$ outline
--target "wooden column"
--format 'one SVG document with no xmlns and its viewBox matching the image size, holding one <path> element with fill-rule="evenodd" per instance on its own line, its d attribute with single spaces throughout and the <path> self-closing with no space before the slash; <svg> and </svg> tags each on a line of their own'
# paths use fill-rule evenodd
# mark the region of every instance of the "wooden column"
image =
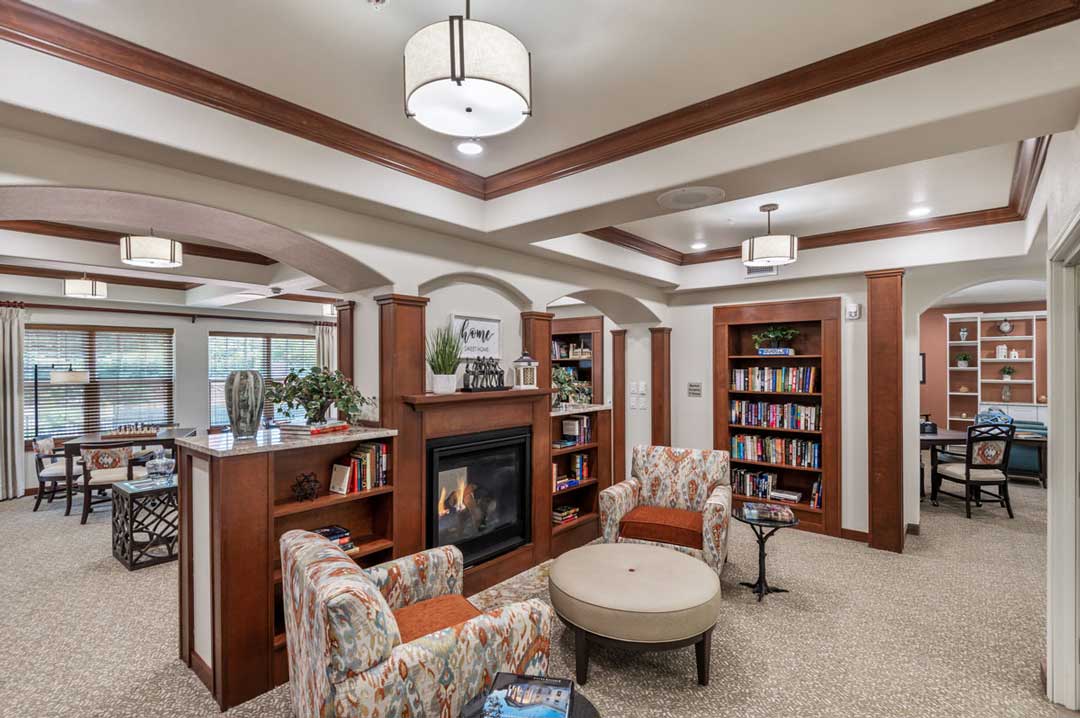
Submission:
<svg viewBox="0 0 1080 718">
<path fill-rule="evenodd" d="M 650 328 L 651 341 L 651 441 L 653 445 L 669 446 L 671 441 L 671 377 L 670 340 L 671 328 L 663 327 Z"/>
<path fill-rule="evenodd" d="M 626 454 L 625 450 L 626 418 L 626 329 L 611 330 L 612 338 L 612 370 L 613 374 L 611 423 L 612 427 L 612 483 L 620 482 L 627 478 L 625 464 Z"/>
<path fill-rule="evenodd" d="M 337 314 L 337 362 L 338 368 L 350 381 L 354 380 L 355 373 L 354 360 L 354 325 L 356 304 L 352 300 L 336 302 L 335 307 Z"/>
<path fill-rule="evenodd" d="M 424 478 L 422 471 L 425 447 L 419 417 L 403 399 L 405 395 L 422 394 L 425 390 L 425 370 L 426 308 L 429 298 L 394 294 L 377 296 L 375 300 L 379 306 L 379 360 L 380 368 L 379 393 L 381 426 L 398 429 L 396 475 L 392 479 L 394 487 L 394 556 L 412 554 L 425 548 L 424 521 Z"/>
<path fill-rule="evenodd" d="M 550 388 L 552 367 L 551 356 L 551 345 L 552 323 L 555 314 L 544 312 L 526 311 L 521 313 L 521 327 L 522 349 L 539 362 L 538 373 L 538 387 L 543 388 Z"/>
<path fill-rule="evenodd" d="M 868 379 L 869 515 L 870 547 L 902 553 L 905 537 L 903 474 L 903 360 L 902 269 L 867 273 L 867 369 Z"/>
</svg>

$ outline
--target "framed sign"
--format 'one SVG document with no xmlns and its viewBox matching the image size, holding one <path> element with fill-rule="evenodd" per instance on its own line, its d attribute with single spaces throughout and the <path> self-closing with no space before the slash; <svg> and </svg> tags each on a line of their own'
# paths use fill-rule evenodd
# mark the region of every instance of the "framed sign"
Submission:
<svg viewBox="0 0 1080 718">
<path fill-rule="evenodd" d="M 501 358 L 501 320 L 497 318 L 452 314 L 451 319 L 453 330 L 461 339 L 463 347 L 461 356 L 465 359 L 469 359 L 482 357 Z"/>
</svg>

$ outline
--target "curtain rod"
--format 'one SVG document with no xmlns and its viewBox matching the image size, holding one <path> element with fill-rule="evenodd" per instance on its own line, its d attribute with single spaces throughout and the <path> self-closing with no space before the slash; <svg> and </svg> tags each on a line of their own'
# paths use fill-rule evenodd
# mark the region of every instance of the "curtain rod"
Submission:
<svg viewBox="0 0 1080 718">
<path fill-rule="evenodd" d="M 162 316 L 182 318 L 190 318 L 193 324 L 199 319 L 213 319 L 254 322 L 298 324 L 336 327 L 337 323 L 312 320 L 297 320 L 266 318 L 251 318 L 149 310 L 73 306 L 69 305 L 25 302 L 20 301 L 0 300 L 0 307 L 11 307 L 33 309 L 51 309 L 65 311 L 80 311 Z"/>
</svg>

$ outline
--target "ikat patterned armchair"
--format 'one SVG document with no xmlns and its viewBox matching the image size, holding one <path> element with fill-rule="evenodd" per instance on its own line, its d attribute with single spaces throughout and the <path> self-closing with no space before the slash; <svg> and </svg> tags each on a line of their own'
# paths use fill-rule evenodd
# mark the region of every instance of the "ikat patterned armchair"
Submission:
<svg viewBox="0 0 1080 718">
<path fill-rule="evenodd" d="M 483 614 L 462 596 L 463 564 L 461 552 L 453 545 L 429 550 L 363 570 L 335 545 L 313 532 L 289 531 L 280 540 L 286 630 L 294 714 L 300 718 L 401 718 L 458 718 L 464 704 L 487 689 L 498 671 L 545 675 L 548 665 L 553 617 L 552 607 L 535 599 L 511 605 Z"/>
<path fill-rule="evenodd" d="M 730 480 L 729 451 L 643 446 L 634 447 L 631 477 L 602 491 L 599 498 L 602 531 L 604 542 L 629 542 L 661 545 L 701 559 L 720 574 L 727 557 L 727 541 L 732 495 Z"/>
</svg>

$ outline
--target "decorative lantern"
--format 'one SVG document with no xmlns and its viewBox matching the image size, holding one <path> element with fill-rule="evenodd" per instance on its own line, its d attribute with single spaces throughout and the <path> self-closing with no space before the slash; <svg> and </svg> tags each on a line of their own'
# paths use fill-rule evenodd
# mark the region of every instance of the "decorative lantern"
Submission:
<svg viewBox="0 0 1080 718">
<path fill-rule="evenodd" d="M 538 389 L 537 381 L 539 362 L 525 353 L 512 363 L 514 375 L 514 390 L 525 389 Z"/>
</svg>

